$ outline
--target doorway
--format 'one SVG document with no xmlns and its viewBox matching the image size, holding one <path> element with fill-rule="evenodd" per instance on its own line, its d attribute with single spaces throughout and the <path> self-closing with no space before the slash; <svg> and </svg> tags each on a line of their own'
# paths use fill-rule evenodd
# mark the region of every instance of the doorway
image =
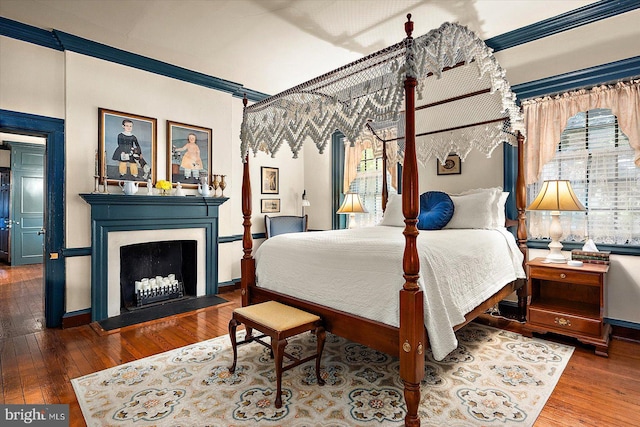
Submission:
<svg viewBox="0 0 640 427">
<path fill-rule="evenodd" d="M 28 138 L 26 142 L 17 142 L 15 135 L 0 134 L 4 148 L 10 149 L 9 168 L 7 172 L 7 160 L 5 155 L 0 158 L 1 166 L 0 176 L 1 180 L 0 191 L 0 258 L 13 266 L 43 263 L 43 239 L 44 229 L 43 225 L 44 211 L 44 174 L 45 142 L 44 138 Z"/>
<path fill-rule="evenodd" d="M 64 120 L 60 119 L 23 113 L 7 110 L 0 110 L 0 132 L 41 138 L 45 140 L 45 154 L 44 174 L 45 178 L 44 217 L 44 255 L 43 259 L 44 303 L 44 310 L 46 327 L 52 328 L 61 326 L 65 308 L 65 264 L 63 255 L 65 228 L 64 222 L 65 210 L 64 201 L 65 183 L 65 155 Z"/>
</svg>

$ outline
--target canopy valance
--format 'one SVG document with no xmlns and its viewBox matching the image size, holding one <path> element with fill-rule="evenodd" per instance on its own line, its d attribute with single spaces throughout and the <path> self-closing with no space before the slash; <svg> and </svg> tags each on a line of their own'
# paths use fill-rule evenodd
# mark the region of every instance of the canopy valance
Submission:
<svg viewBox="0 0 640 427">
<path fill-rule="evenodd" d="M 394 161 L 402 162 L 404 131 L 402 116 L 404 93 L 403 83 L 407 75 L 417 79 L 416 126 L 416 142 L 420 160 L 423 164 L 433 156 L 443 162 L 450 153 L 458 153 L 463 160 L 474 146 L 489 156 L 495 147 L 503 141 L 516 144 L 515 131 L 524 132 L 523 120 L 504 72 L 485 43 L 464 26 L 446 22 L 441 27 L 415 39 L 410 38 L 338 69 L 245 108 L 241 132 L 241 153 L 243 160 L 250 150 L 255 154 L 260 150 L 275 156 L 285 141 L 296 158 L 304 142 L 308 137 L 322 153 L 334 132 L 339 129 L 349 141 L 356 141 L 369 125 L 382 141 L 398 140 L 398 153 Z"/>
</svg>

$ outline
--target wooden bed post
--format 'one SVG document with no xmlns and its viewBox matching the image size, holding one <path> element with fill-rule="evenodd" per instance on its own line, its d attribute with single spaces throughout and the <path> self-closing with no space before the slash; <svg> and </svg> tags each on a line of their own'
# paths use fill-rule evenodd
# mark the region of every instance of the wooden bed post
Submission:
<svg viewBox="0 0 640 427">
<path fill-rule="evenodd" d="M 383 169 L 382 174 L 383 172 L 382 179 L 382 209 L 385 213 L 388 200 L 388 193 L 387 170 L 388 165 L 387 156 L 386 141 L 382 141 L 382 161 Z"/>
<path fill-rule="evenodd" d="M 242 198 L 243 226 L 244 230 L 243 235 L 243 257 L 241 260 L 241 284 L 242 306 L 249 306 L 250 297 L 249 293 L 250 289 L 255 283 L 255 260 L 252 255 L 252 251 L 253 243 L 251 230 L 252 200 L 249 165 L 249 157 L 247 152 L 244 161 L 243 167 Z M 245 93 L 243 100 L 244 109 L 247 107 L 248 100 Z"/>
<path fill-rule="evenodd" d="M 525 165 L 524 156 L 524 135 L 519 131 L 517 132 L 518 154 L 518 169 L 516 183 L 516 206 L 518 214 L 517 219 L 518 223 L 517 230 L 517 235 L 518 245 L 524 256 L 524 263 L 528 262 L 528 253 L 527 242 L 528 236 L 526 222 L 526 214 L 525 210 L 526 202 L 526 188 L 524 174 Z M 517 290 L 518 299 L 519 321 L 526 321 L 526 309 L 528 296 L 526 283 Z M 522 265 L 526 270 L 526 266 Z"/>
<path fill-rule="evenodd" d="M 420 419 L 418 415 L 418 408 L 420 400 L 420 383 L 424 375 L 424 353 L 426 346 L 426 336 L 424 324 L 424 316 L 423 293 L 417 284 L 420 266 L 417 248 L 419 201 L 418 176 L 415 136 L 415 89 L 417 85 L 416 77 L 407 76 L 404 83 L 406 120 L 405 133 L 405 152 L 403 174 L 402 207 L 406 225 L 403 233 L 405 237 L 405 248 L 403 260 L 403 266 L 405 283 L 399 295 L 400 319 L 399 344 L 400 374 L 404 382 L 404 395 L 407 408 L 407 414 L 405 418 L 405 426 L 420 426 Z M 411 19 L 411 14 L 408 14 L 405 29 L 410 44 L 412 40 L 413 23 Z"/>
</svg>

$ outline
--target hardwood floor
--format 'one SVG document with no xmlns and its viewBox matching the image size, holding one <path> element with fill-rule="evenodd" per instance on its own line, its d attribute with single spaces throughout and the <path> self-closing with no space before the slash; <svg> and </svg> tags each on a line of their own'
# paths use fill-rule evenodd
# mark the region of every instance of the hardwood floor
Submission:
<svg viewBox="0 0 640 427">
<path fill-rule="evenodd" d="M 41 403 L 70 404 L 70 426 L 85 426 L 70 379 L 165 351 L 226 334 L 228 321 L 234 308 L 240 305 L 240 291 L 222 294 L 230 303 L 105 333 L 90 325 L 86 325 L 67 329 L 48 329 L 44 327 L 42 266 L 7 267 L 0 265 L 0 403 L 7 404 Z M 575 345 L 576 349 L 556 388 L 534 426 L 634 426 L 640 418 L 640 343 L 613 339 L 609 351 L 609 358 L 595 356 L 591 347 L 582 345 L 576 341 L 548 335 L 544 338 Z M 484 315 L 479 321 L 498 327 L 519 332 L 520 324 Z"/>
</svg>

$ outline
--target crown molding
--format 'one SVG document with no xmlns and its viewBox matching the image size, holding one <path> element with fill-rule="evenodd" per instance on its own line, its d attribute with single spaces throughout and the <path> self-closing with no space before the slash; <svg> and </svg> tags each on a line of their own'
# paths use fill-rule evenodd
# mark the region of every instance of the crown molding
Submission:
<svg viewBox="0 0 640 427">
<path fill-rule="evenodd" d="M 518 99 L 521 100 L 563 92 L 640 76 L 640 56 L 635 57 L 571 72 L 512 86 L 511 88 L 516 94 Z"/>
<path fill-rule="evenodd" d="M 0 35 L 24 41 L 60 51 L 64 50 L 52 32 L 15 21 L 0 16 Z"/>
<path fill-rule="evenodd" d="M 640 1 L 636 0 L 603 0 L 588 5 L 517 29 L 486 40 L 485 43 L 496 52 L 523 44 L 588 24 L 592 23 L 640 8 Z"/>
</svg>

